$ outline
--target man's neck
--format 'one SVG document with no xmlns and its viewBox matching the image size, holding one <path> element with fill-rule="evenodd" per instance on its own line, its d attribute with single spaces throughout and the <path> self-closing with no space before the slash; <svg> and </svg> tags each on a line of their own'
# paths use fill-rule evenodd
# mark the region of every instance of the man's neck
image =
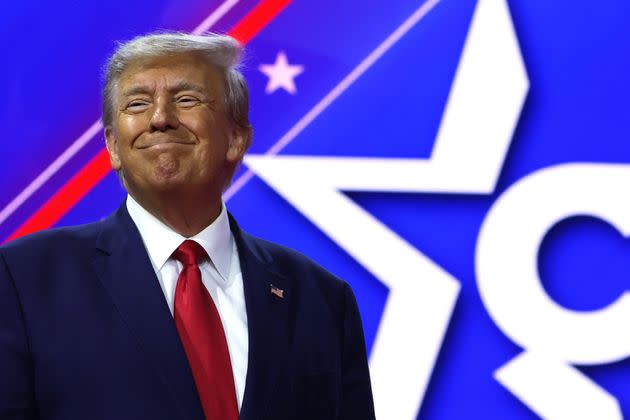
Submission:
<svg viewBox="0 0 630 420">
<path fill-rule="evenodd" d="M 193 236 L 200 232 L 212 223 L 220 214 L 222 207 L 221 199 L 215 200 L 202 200 L 198 197 L 166 197 L 159 199 L 151 199 L 140 197 L 130 194 L 137 203 L 159 220 L 176 232 L 183 236 L 188 238 Z"/>
</svg>

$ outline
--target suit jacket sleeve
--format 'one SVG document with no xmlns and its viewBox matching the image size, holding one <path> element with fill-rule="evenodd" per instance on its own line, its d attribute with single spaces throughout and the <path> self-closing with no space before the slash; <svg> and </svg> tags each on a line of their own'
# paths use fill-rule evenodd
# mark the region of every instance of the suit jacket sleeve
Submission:
<svg viewBox="0 0 630 420">
<path fill-rule="evenodd" d="M 341 419 L 375 419 L 369 372 L 362 324 L 357 304 L 351 288 L 344 282 L 345 304 L 343 356 L 343 381 Z"/>
<path fill-rule="evenodd" d="M 31 419 L 35 417 L 31 362 L 28 345 L 28 341 L 22 312 L 16 288 L 3 255 L 0 253 L 0 419 Z"/>
</svg>

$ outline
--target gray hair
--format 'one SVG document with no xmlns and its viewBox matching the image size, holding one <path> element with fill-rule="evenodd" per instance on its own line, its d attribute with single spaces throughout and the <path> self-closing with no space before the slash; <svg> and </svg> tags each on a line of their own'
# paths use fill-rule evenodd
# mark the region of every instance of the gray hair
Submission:
<svg viewBox="0 0 630 420">
<path fill-rule="evenodd" d="M 131 62 L 140 59 L 192 52 L 197 52 L 207 58 L 209 64 L 215 66 L 225 73 L 225 110 L 237 126 L 252 131 L 248 116 L 249 98 L 247 85 L 243 76 L 239 69 L 241 55 L 243 50 L 240 44 L 230 36 L 211 33 L 204 35 L 193 35 L 177 32 L 162 32 L 139 36 L 127 42 L 120 43 L 118 47 L 107 63 L 105 71 L 105 83 L 102 96 L 102 105 L 103 111 L 102 118 L 104 127 L 112 126 L 114 115 L 114 105 L 115 93 L 120 76 Z"/>
</svg>

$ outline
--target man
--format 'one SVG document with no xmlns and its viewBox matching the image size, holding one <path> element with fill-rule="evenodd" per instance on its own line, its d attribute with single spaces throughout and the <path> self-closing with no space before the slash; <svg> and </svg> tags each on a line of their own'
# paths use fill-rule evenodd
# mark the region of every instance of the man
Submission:
<svg viewBox="0 0 630 420">
<path fill-rule="evenodd" d="M 373 419 L 374 415 L 362 326 L 351 288 L 296 252 L 247 235 L 227 213 L 220 196 L 251 142 L 252 132 L 248 119 L 248 97 L 246 84 L 236 68 L 241 47 L 226 35 L 193 36 L 173 33 L 142 36 L 120 46 L 108 63 L 103 99 L 103 119 L 110 160 L 128 193 L 127 201 L 110 218 L 91 224 L 41 232 L 3 246 L 0 251 L 0 418 L 28 419 L 315 419 Z"/>
</svg>

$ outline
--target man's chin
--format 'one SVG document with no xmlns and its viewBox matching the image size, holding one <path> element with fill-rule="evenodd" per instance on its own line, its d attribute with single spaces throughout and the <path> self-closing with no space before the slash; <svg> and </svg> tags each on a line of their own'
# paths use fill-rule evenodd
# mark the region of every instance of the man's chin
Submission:
<svg viewBox="0 0 630 420">
<path fill-rule="evenodd" d="M 179 177 L 174 176 L 172 177 L 163 177 L 159 179 L 154 180 L 151 184 L 147 189 L 147 193 L 160 194 L 168 193 L 169 194 L 176 194 L 188 193 L 190 189 L 190 183 L 184 180 Z"/>
<path fill-rule="evenodd" d="M 141 184 L 131 185 L 127 182 L 124 183 L 125 189 L 135 197 L 136 196 L 151 198 L 153 200 L 161 196 L 170 195 L 170 196 L 177 195 L 187 194 L 190 187 L 190 182 L 185 181 L 184 177 L 174 174 L 170 176 L 154 176 L 143 179 Z"/>
</svg>

